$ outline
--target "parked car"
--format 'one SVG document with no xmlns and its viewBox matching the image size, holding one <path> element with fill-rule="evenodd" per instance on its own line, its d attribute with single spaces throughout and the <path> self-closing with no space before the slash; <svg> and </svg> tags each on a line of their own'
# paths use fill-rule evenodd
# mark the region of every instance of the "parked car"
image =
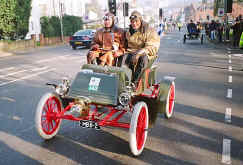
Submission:
<svg viewBox="0 0 243 165">
<path fill-rule="evenodd" d="M 94 35 L 96 31 L 97 30 L 90 29 L 86 29 L 84 30 L 80 30 L 75 33 L 74 34 L 74 35 L 70 37 L 70 41 L 69 42 L 73 49 L 75 50 L 77 47 L 78 46 L 84 46 L 89 48 L 93 39 Z"/>
</svg>

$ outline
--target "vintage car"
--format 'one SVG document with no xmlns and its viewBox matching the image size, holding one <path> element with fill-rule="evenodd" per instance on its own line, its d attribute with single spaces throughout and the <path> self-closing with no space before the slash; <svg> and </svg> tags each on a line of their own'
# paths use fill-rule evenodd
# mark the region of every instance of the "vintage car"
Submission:
<svg viewBox="0 0 243 165">
<path fill-rule="evenodd" d="M 38 103 L 35 119 L 36 129 L 40 136 L 44 139 L 51 139 L 57 134 L 63 119 L 75 121 L 78 121 L 81 127 L 100 129 L 102 127 L 109 126 L 129 129 L 130 138 L 129 139 L 130 148 L 133 155 L 137 156 L 142 152 L 147 138 L 148 128 L 152 127 L 156 120 L 158 114 L 163 113 L 167 119 L 172 118 L 175 98 L 175 85 L 173 77 L 166 77 L 162 80 L 157 82 L 155 80 L 155 75 L 157 66 L 148 67 L 141 76 L 137 84 L 131 83 L 132 72 L 127 66 L 117 67 L 100 66 L 89 64 L 84 64 L 81 69 L 77 74 L 71 84 L 69 80 L 65 79 L 59 85 L 47 83 L 55 88 L 55 91 L 45 94 Z M 118 122 L 126 113 L 131 113 L 131 118 L 130 122 Z"/>
<path fill-rule="evenodd" d="M 200 40 L 200 43 L 203 44 L 205 37 L 205 30 L 188 30 L 186 34 L 184 34 L 183 41 L 184 45 L 186 42 L 186 40 Z"/>
</svg>

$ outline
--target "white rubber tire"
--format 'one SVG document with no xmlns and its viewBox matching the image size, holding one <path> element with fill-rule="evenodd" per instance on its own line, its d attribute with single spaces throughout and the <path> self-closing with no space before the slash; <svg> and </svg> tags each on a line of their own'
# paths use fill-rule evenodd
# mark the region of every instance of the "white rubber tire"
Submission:
<svg viewBox="0 0 243 165">
<path fill-rule="evenodd" d="M 56 131 L 54 131 L 50 134 L 48 134 L 44 131 L 41 123 L 42 119 L 42 115 L 43 113 L 44 107 L 48 99 L 51 98 L 55 97 L 59 102 L 61 109 L 62 110 L 63 108 L 62 103 L 58 95 L 54 93 L 46 93 L 46 94 L 42 96 L 41 100 L 39 102 L 36 110 L 35 119 L 35 126 L 38 133 L 43 139 L 50 139 L 54 137 L 58 132 L 60 128 L 61 122 L 63 120 L 59 119 L 58 121 L 59 121 L 55 130 Z"/>
<path fill-rule="evenodd" d="M 169 91 L 167 96 L 166 105 L 165 117 L 168 119 L 170 119 L 172 117 L 174 109 L 175 97 L 175 85 L 174 80 L 171 84 Z M 172 97 L 174 98 L 171 98 L 171 96 L 172 94 L 173 95 Z M 169 100 L 172 99 L 174 100 Z M 170 102 L 171 101 L 173 102 Z"/>
<path fill-rule="evenodd" d="M 149 117 L 148 112 L 148 108 L 145 102 L 139 102 L 135 104 L 131 120 L 129 132 L 130 136 L 129 142 L 131 151 L 133 154 L 133 155 L 137 156 L 141 154 L 144 148 L 147 137 L 148 129 Z M 138 121 L 141 121 L 139 120 L 138 119 L 141 112 L 145 114 L 145 122 L 143 124 L 142 122 L 142 127 L 144 130 L 143 138 L 142 143 L 138 144 L 137 137 L 137 131 Z M 144 107 L 145 109 L 144 111 L 143 109 Z M 137 146 L 139 145 L 140 147 Z M 144 112 L 145 110 L 145 113 Z"/>
</svg>

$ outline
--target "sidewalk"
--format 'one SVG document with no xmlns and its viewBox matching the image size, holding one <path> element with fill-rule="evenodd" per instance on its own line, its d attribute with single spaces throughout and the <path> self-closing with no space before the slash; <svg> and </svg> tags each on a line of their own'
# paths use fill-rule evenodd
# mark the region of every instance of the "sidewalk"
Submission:
<svg viewBox="0 0 243 165">
<path fill-rule="evenodd" d="M 13 55 L 13 53 L 8 52 L 0 51 L 0 57 L 5 57 Z"/>
<path fill-rule="evenodd" d="M 221 42 L 220 44 L 217 40 L 210 40 L 208 37 L 207 35 L 207 37 L 208 43 L 212 44 L 216 49 L 221 49 L 225 50 L 229 53 L 239 54 L 243 54 L 243 49 L 237 48 L 232 48 L 231 42 L 225 43 Z"/>
<path fill-rule="evenodd" d="M 39 50 L 43 50 L 51 48 L 53 48 L 61 46 L 70 45 L 67 43 L 63 43 L 59 44 L 51 45 L 43 46 L 33 47 L 22 49 L 17 50 L 13 50 L 9 52 L 4 51 L 0 50 L 0 58 L 5 57 L 16 55 L 29 53 L 32 52 Z"/>
</svg>

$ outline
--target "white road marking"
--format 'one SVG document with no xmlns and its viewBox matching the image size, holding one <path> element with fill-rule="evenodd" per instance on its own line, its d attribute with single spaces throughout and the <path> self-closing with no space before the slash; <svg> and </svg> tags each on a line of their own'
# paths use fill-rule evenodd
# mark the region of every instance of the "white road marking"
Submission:
<svg viewBox="0 0 243 165">
<path fill-rule="evenodd" d="M 225 117 L 225 122 L 230 123 L 231 123 L 231 108 L 226 108 Z"/>
<path fill-rule="evenodd" d="M 69 55 L 65 55 L 57 57 L 58 58 L 62 59 L 66 59 L 67 57 L 71 56 L 70 53 Z"/>
<path fill-rule="evenodd" d="M 19 70 L 21 71 L 14 72 L 4 75 L 0 75 L 0 78 L 4 78 L 5 77 L 14 75 L 20 73 L 28 71 L 29 70 Z"/>
<path fill-rule="evenodd" d="M 232 62 L 230 58 L 229 62 L 231 65 Z"/>
<path fill-rule="evenodd" d="M 35 62 L 38 63 L 39 63 L 51 61 L 51 59 L 45 59 L 41 60 Z"/>
<path fill-rule="evenodd" d="M 232 66 L 229 66 L 228 69 L 231 73 L 232 70 Z"/>
<path fill-rule="evenodd" d="M 56 70 L 56 68 L 52 68 L 52 69 L 47 70 L 33 74 L 27 76 L 21 77 L 21 78 L 6 82 L 2 83 L 0 83 L 0 86 L 3 86 L 14 82 L 26 79 L 36 76 L 41 74 L 55 70 Z"/>
<path fill-rule="evenodd" d="M 243 54 L 232 54 L 233 56 L 238 57 L 243 57 Z"/>
<path fill-rule="evenodd" d="M 38 71 L 46 69 L 48 69 L 47 65 L 46 67 L 36 68 L 31 69 L 31 71 Z"/>
<path fill-rule="evenodd" d="M 230 55 L 227 56 L 231 59 L 232 56 Z"/>
<path fill-rule="evenodd" d="M 232 89 L 228 89 L 227 92 L 227 98 L 232 98 Z"/>
<path fill-rule="evenodd" d="M 228 78 L 228 82 L 231 83 L 232 83 L 232 76 L 229 76 Z"/>
<path fill-rule="evenodd" d="M 1 72 L 6 71 L 13 70 L 14 68 L 15 67 L 10 67 L 8 68 L 0 69 Z"/>
<path fill-rule="evenodd" d="M 70 56 L 72 55 L 69 54 L 67 55 L 66 55 L 55 57 L 50 58 L 46 59 L 43 59 L 41 60 L 35 62 L 38 63 L 48 62 L 59 59 L 65 59 L 69 57 Z"/>
<path fill-rule="evenodd" d="M 229 139 L 223 139 L 223 144 L 222 159 L 222 163 L 227 164 L 231 164 L 231 146 L 230 148 L 231 144 L 231 140 Z"/>
</svg>

